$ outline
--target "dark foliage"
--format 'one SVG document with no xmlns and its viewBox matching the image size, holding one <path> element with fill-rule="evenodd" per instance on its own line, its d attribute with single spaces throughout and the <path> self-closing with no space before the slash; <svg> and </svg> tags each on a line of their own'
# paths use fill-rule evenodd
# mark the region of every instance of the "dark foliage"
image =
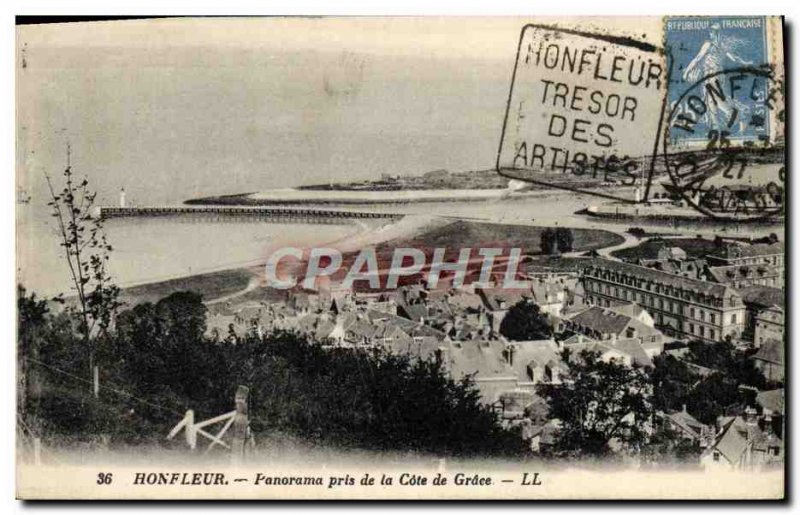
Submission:
<svg viewBox="0 0 800 515">
<path fill-rule="evenodd" d="M 448 378 L 440 364 L 381 352 L 326 348 L 291 333 L 274 333 L 263 338 L 249 337 L 220 342 L 204 336 L 206 309 L 199 294 L 178 291 L 155 304 L 145 303 L 119 313 L 115 333 L 98 357 L 101 368 L 101 396 L 93 399 L 88 382 L 81 376 L 84 360 L 79 331 L 69 314 L 49 315 L 34 297 L 20 296 L 20 342 L 24 355 L 48 366 L 31 366 L 41 373 L 41 386 L 23 414 L 47 435 L 62 435 L 81 440 L 92 440 L 99 434 L 107 435 L 112 442 L 138 442 L 144 434 L 159 442 L 187 409 L 194 409 L 199 420 L 232 410 L 234 390 L 240 383 L 250 387 L 251 428 L 256 432 L 276 429 L 317 441 L 382 450 L 409 450 L 450 455 L 522 454 L 526 448 L 518 432 L 502 429 L 492 411 L 481 403 L 471 380 L 454 381 Z"/>
<path fill-rule="evenodd" d="M 574 238 L 573 233 L 571 229 L 567 228 L 560 227 L 555 230 L 556 245 L 559 252 L 569 252 L 573 250 Z"/>
<path fill-rule="evenodd" d="M 267 340 L 249 339 L 239 343 L 236 347 L 252 347 L 251 351 L 238 351 L 257 357 L 236 375 L 248 376 L 255 408 L 253 414 L 257 425 L 281 429 L 313 439 L 333 441 L 341 444 L 380 449 L 403 449 L 461 455 L 522 453 L 524 445 L 518 433 L 500 429 L 493 413 L 479 402 L 479 397 L 470 380 L 455 382 L 447 378 L 438 362 L 417 360 L 377 351 L 355 351 L 344 349 L 327 349 L 308 343 L 291 333 L 279 333 Z"/>
<path fill-rule="evenodd" d="M 667 425 L 661 424 L 656 429 L 649 439 L 648 443 L 642 448 L 642 457 L 645 464 L 661 466 L 668 464 L 697 463 L 702 450 L 700 446 L 686 439 L 680 437 L 678 433 Z"/>
<path fill-rule="evenodd" d="M 696 415 L 697 420 L 705 424 L 714 424 L 718 416 L 742 412 L 746 406 L 747 398 L 739 388 L 736 381 L 719 373 L 714 373 L 699 381 L 689 393 L 686 398 L 686 405 L 689 412 Z"/>
<path fill-rule="evenodd" d="M 557 249 L 556 238 L 556 234 L 555 230 L 550 228 L 545 228 L 541 233 L 540 240 L 541 238 L 540 247 L 541 253 L 547 255 L 554 254 Z"/>
<path fill-rule="evenodd" d="M 713 424 L 718 416 L 737 413 L 753 403 L 753 388 L 741 388 L 740 385 L 746 385 L 763 390 L 768 385 L 762 373 L 754 367 L 746 353 L 738 350 L 729 342 L 708 343 L 696 341 L 689 344 L 689 352 L 682 360 L 668 355 L 657 356 L 654 360 L 654 369 L 652 373 L 654 390 L 653 402 L 656 409 L 667 412 L 680 410 L 685 406 L 690 413 L 702 423 Z M 702 374 L 695 368 L 690 367 L 688 362 L 709 369 Z"/>
<path fill-rule="evenodd" d="M 662 354 L 653 359 L 654 366 L 651 375 L 653 382 L 653 404 L 655 409 L 668 413 L 676 410 L 680 410 L 687 401 L 689 395 L 698 379 L 697 374 L 684 362 L 669 354 Z"/>
<path fill-rule="evenodd" d="M 755 367 L 747 352 L 737 349 L 729 342 L 708 343 L 699 341 L 691 341 L 689 345 L 689 352 L 686 358 L 689 362 L 716 370 L 736 383 L 746 385 L 760 389 L 764 389 L 766 385 L 766 380 L 762 372 Z"/>
<path fill-rule="evenodd" d="M 517 341 L 540 340 L 551 338 L 552 330 L 545 314 L 541 312 L 538 305 L 522 300 L 517 303 L 510 308 L 500 325 L 499 332 L 507 338 Z"/>
<path fill-rule="evenodd" d="M 547 400 L 551 416 L 562 421 L 555 446 L 555 453 L 574 456 L 603 456 L 611 454 L 612 446 L 621 451 L 636 452 L 646 443 L 647 436 L 643 423 L 650 417 L 651 409 L 648 399 L 651 393 L 650 380 L 645 370 L 638 368 L 631 368 L 613 361 L 605 362 L 599 359 L 599 353 L 584 350 L 573 358 L 568 349 L 561 355 L 569 370 L 561 377 L 563 384 L 542 384 L 537 387 L 538 393 Z"/>
</svg>

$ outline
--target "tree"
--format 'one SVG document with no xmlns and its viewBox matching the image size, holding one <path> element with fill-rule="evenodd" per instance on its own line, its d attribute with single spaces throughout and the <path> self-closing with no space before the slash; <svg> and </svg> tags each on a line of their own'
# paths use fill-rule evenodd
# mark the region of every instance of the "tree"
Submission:
<svg viewBox="0 0 800 515">
<path fill-rule="evenodd" d="M 51 209 L 51 216 L 56 219 L 61 245 L 77 300 L 78 329 L 88 358 L 90 375 L 94 366 L 98 339 L 106 337 L 114 314 L 119 306 L 119 289 L 112 281 L 107 269 L 107 264 L 112 247 L 104 235 L 102 220 L 92 215 L 96 193 L 89 190 L 87 178 L 75 183 L 70 161 L 70 150 L 68 146 L 67 153 L 67 165 L 63 173 L 64 185 L 58 194 L 49 175 L 45 175 L 51 199 L 47 204 Z M 63 296 L 58 296 L 55 300 L 64 302 Z"/>
<path fill-rule="evenodd" d="M 653 385 L 653 404 L 655 409 L 668 413 L 682 408 L 687 402 L 688 397 L 692 390 L 692 386 L 697 382 L 698 378 L 696 373 L 692 371 L 686 363 L 668 354 L 660 354 L 653 359 L 654 366 L 651 374 Z"/>
<path fill-rule="evenodd" d="M 701 452 L 700 446 L 683 437 L 666 423 L 661 423 L 656 428 L 646 444 L 642 449 L 642 456 L 644 463 L 656 466 L 662 466 L 666 464 L 692 463 L 699 464 L 698 460 Z"/>
<path fill-rule="evenodd" d="M 122 311 L 118 316 L 116 345 L 113 349 L 113 356 L 106 356 L 106 360 L 118 366 L 118 374 L 126 378 L 142 396 L 173 399 L 172 404 L 179 404 L 223 397 L 228 401 L 226 381 L 223 377 L 228 366 L 222 345 L 205 337 L 207 307 L 203 304 L 201 295 L 191 292 L 176 292 L 154 304 L 148 303 L 140 304 L 129 310 Z"/>
<path fill-rule="evenodd" d="M 548 255 L 555 253 L 556 249 L 556 234 L 554 230 L 548 227 L 543 230 L 540 237 L 541 239 L 540 247 L 543 254 Z"/>
<path fill-rule="evenodd" d="M 41 388 L 35 365 L 31 366 L 30 359 L 38 361 L 39 355 L 39 344 L 45 331 L 48 312 L 47 300 L 37 298 L 35 292 L 28 295 L 24 287 L 18 284 L 17 293 L 18 331 L 17 356 L 18 384 L 17 388 L 18 410 L 24 415 L 26 411 L 29 394 L 33 393 L 34 398 L 39 396 Z"/>
<path fill-rule="evenodd" d="M 206 318 L 207 308 L 203 302 L 202 295 L 188 291 L 178 291 L 160 300 L 156 305 L 155 309 L 163 323 L 166 334 L 183 341 L 192 342 L 200 341 L 204 336 L 206 328 Z"/>
<path fill-rule="evenodd" d="M 230 411 L 232 395 L 239 383 L 251 386 L 251 428 L 261 434 L 276 431 L 313 441 L 371 449 L 434 453 L 440 455 L 523 455 L 528 449 L 518 429 L 502 427 L 492 409 L 483 404 L 472 378 L 451 379 L 442 360 L 426 360 L 374 350 L 330 349 L 293 333 L 279 332 L 260 337 L 252 334 L 237 338 L 235 344 L 219 342 L 204 335 L 206 311 L 201 296 L 190 292 L 177 292 L 156 303 L 142 303 L 119 313 L 109 341 L 101 349 L 105 367 L 114 382 L 108 394 L 97 400 L 81 387 L 85 382 L 71 373 L 48 372 L 42 396 L 29 410 L 29 418 L 42 421 L 42 433 L 90 441 L 102 432 L 114 441 L 133 443 L 150 438 L 159 442 L 187 408 L 195 411 L 198 420 Z M 55 315 L 43 312 L 44 306 L 35 297 L 20 295 L 20 338 L 36 340 L 36 348 L 42 348 L 42 360 L 64 372 L 84 357 L 76 352 L 74 319 L 63 313 Z"/>
<path fill-rule="evenodd" d="M 454 380 L 448 377 L 442 361 L 418 359 L 376 350 L 327 349 L 290 333 L 276 333 L 261 339 L 254 337 L 244 338 L 236 348 L 250 348 L 243 353 L 256 358 L 250 362 L 241 362 L 242 368 L 235 371 L 235 375 L 251 377 L 251 397 L 260 400 L 251 407 L 255 430 L 278 429 L 317 441 L 322 440 L 341 445 L 384 450 L 403 450 L 449 455 L 522 455 L 527 447 L 517 430 L 503 428 L 492 410 L 481 402 L 479 393 L 470 377 Z"/>
<path fill-rule="evenodd" d="M 521 300 L 510 308 L 500 325 L 499 332 L 504 336 L 512 340 L 523 341 L 549 339 L 552 335 L 552 330 L 548 322 L 546 315 L 540 311 L 539 306 L 525 300 Z"/>
<path fill-rule="evenodd" d="M 548 403 L 551 417 L 560 420 L 560 428 L 556 436 L 555 453 L 577 456 L 600 456 L 610 454 L 614 448 L 630 452 L 639 450 L 647 439 L 645 424 L 651 413 L 650 398 L 652 389 L 650 380 L 645 370 L 638 367 L 629 367 L 613 361 L 607 362 L 602 361 L 598 352 L 584 350 L 574 357 L 568 349 L 561 354 L 568 371 L 561 376 L 562 384 L 540 384 L 536 390 Z"/>
<path fill-rule="evenodd" d="M 726 377 L 722 373 L 716 372 L 700 380 L 687 396 L 686 403 L 688 411 L 696 416 L 699 421 L 705 424 L 714 424 L 719 416 L 739 413 L 746 407 L 747 401 L 744 394 L 738 387 L 736 380 Z"/>
<path fill-rule="evenodd" d="M 573 250 L 574 238 L 572 229 L 561 227 L 556 229 L 555 233 L 557 244 L 557 248 L 559 252 L 569 252 Z"/>
<path fill-rule="evenodd" d="M 767 382 L 762 372 L 755 367 L 747 352 L 739 350 L 729 341 L 709 343 L 695 340 L 689 342 L 689 352 L 686 359 L 690 362 L 721 372 L 724 376 L 733 379 L 736 383 L 751 386 L 762 390 L 767 386 Z"/>
</svg>

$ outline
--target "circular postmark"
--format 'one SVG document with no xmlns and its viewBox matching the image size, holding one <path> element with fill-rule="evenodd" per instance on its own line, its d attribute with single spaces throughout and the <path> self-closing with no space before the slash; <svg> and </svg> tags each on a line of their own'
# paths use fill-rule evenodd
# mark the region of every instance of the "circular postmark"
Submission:
<svg viewBox="0 0 800 515">
<path fill-rule="evenodd" d="M 687 204 L 709 217 L 734 221 L 755 221 L 781 218 L 784 212 L 785 188 L 785 171 L 784 148 L 778 142 L 775 120 L 783 117 L 784 104 L 782 83 L 776 80 L 769 69 L 747 67 L 725 70 L 707 75 L 689 87 L 671 106 L 664 133 L 664 160 L 673 192 L 679 194 Z"/>
</svg>

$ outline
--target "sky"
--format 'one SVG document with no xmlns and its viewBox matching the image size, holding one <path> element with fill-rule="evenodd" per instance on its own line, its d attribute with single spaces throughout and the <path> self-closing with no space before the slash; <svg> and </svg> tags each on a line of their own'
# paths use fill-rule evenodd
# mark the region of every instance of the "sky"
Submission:
<svg viewBox="0 0 800 515">
<path fill-rule="evenodd" d="M 140 205 L 178 202 L 197 196 L 236 193 L 343 180 L 378 178 L 381 173 L 417 174 L 436 169 L 465 170 L 485 169 L 494 166 L 520 30 L 526 18 L 218 18 L 146 20 L 24 26 L 17 28 L 17 142 L 18 186 L 35 197 L 44 193 L 43 172 L 58 173 L 66 161 L 66 142 L 70 142 L 74 172 L 87 175 L 101 203 L 116 202 L 119 189 L 125 187 L 129 202 Z M 641 33 L 641 21 L 617 19 L 612 22 L 620 32 Z"/>
</svg>

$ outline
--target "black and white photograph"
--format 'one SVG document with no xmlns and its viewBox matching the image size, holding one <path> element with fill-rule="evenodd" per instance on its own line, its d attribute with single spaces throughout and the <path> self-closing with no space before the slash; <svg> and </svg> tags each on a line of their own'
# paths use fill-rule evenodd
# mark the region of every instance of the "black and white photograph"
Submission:
<svg viewBox="0 0 800 515">
<path fill-rule="evenodd" d="M 788 252 L 786 20 L 778 15 L 639 16 L 631 5 L 629 16 L 183 16 L 83 18 L 18 16 L 14 27 L 15 135 L 16 498 L 25 500 L 710 500 L 782 500 L 787 496 Z"/>
</svg>

